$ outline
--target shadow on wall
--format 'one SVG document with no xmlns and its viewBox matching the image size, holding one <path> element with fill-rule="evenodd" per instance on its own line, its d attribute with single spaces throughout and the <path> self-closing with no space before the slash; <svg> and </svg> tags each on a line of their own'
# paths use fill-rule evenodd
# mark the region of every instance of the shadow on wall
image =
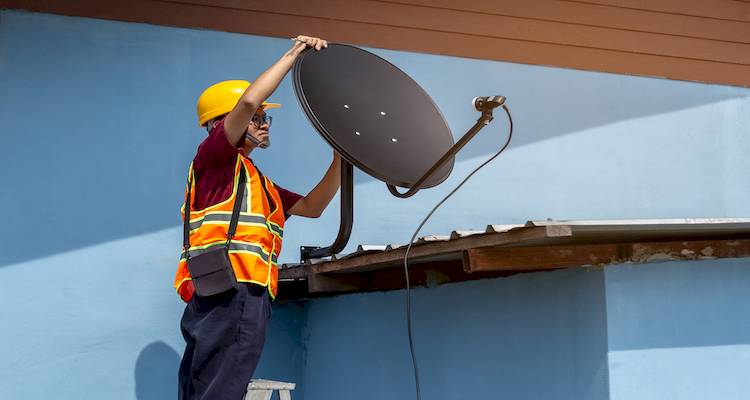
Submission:
<svg viewBox="0 0 750 400">
<path fill-rule="evenodd" d="M 515 132 L 511 147 L 518 147 L 584 130 L 612 124 L 622 121 L 669 113 L 733 99 L 750 96 L 750 91 L 744 88 L 606 73 L 508 63 L 372 49 L 376 53 L 391 61 L 417 81 L 436 102 L 451 127 L 455 138 L 462 136 L 480 115 L 469 105 L 474 96 L 505 95 L 514 120 Z M 496 120 L 475 137 L 459 155 L 460 160 L 494 153 L 506 135 L 507 123 L 503 112 L 498 109 L 495 113 Z M 669 133 L 670 126 L 665 126 L 665 134 Z"/>
<path fill-rule="evenodd" d="M 442 285 L 432 289 L 418 288 L 412 292 L 412 311 L 415 346 L 422 382 L 423 398 L 434 400 L 474 399 L 525 399 L 598 400 L 609 399 L 608 390 L 606 315 L 603 270 L 593 268 L 579 268 Z M 316 299 L 307 302 L 305 397 L 309 399 L 348 399 L 369 400 L 414 398 L 413 372 L 405 334 L 403 291 L 365 293 Z"/>
<path fill-rule="evenodd" d="M 732 346 L 750 346 L 750 314 L 746 312 L 750 306 L 750 298 L 747 294 L 750 287 L 750 258 L 670 262 L 657 265 L 642 264 L 624 265 L 606 269 L 606 281 L 609 351 L 624 351 L 651 349 Z M 738 353 L 737 360 L 748 359 Z"/>
<path fill-rule="evenodd" d="M 227 77 L 253 78 L 274 62 L 288 47 L 288 40 L 40 14 L 0 10 L 0 52 L 14 57 L 0 57 L 0 91 L 3 101 L 0 116 L 6 136 L 0 149 L 0 180 L 7 190 L 0 191 L 0 206 L 8 210 L 5 223 L 13 229 L 1 237 L 0 266 L 171 227 L 178 225 L 187 166 L 203 133 L 195 124 L 195 100 L 204 86 Z M 443 112 L 457 137 L 478 117 L 467 104 L 473 96 L 499 93 L 508 96 L 517 128 L 513 146 L 530 144 L 592 127 L 747 96 L 746 89 L 448 57 L 380 50 L 374 50 L 406 71 L 429 92 Z M 280 184 L 300 191 L 320 176 L 316 168 L 331 152 L 315 134 L 296 103 L 288 78 L 273 96 L 286 107 L 275 111 L 275 132 L 281 133 L 278 145 L 255 157 Z M 499 117 L 493 132 L 484 132 L 460 155 L 460 159 L 494 152 L 505 130 Z M 40 102 L 38 93 L 60 93 L 60 101 Z M 42 226 L 46 240 L 43 247 L 28 238 L 37 236 Z M 237 55 L 233 63 L 215 62 L 228 54 Z M 292 156 L 298 163 L 278 162 Z"/>
<path fill-rule="evenodd" d="M 137 359 L 135 369 L 135 386 L 136 398 L 139 400 L 159 400 L 176 398 L 178 379 L 177 374 L 181 358 L 177 352 L 164 342 L 158 341 L 148 345 L 142 350 Z"/>
</svg>

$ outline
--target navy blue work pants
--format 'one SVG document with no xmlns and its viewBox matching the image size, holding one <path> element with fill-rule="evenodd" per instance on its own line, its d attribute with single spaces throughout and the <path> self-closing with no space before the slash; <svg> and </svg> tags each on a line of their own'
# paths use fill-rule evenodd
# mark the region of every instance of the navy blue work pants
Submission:
<svg viewBox="0 0 750 400">
<path fill-rule="evenodd" d="M 179 400 L 242 400 L 260 357 L 265 339 L 266 327 L 271 311 L 271 303 L 267 288 L 258 285 L 241 283 L 239 289 L 208 297 L 193 296 L 186 306 L 181 323 L 181 329 L 186 345 L 179 371 Z"/>
</svg>

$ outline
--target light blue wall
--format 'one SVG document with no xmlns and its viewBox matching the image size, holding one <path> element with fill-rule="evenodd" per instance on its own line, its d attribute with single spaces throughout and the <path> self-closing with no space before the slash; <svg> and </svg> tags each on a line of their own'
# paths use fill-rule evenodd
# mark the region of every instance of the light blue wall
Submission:
<svg viewBox="0 0 750 400">
<path fill-rule="evenodd" d="M 0 235 L 0 354 L 0 398 L 33 399 L 53 392 L 60 398 L 145 399 L 170 397 L 182 342 L 178 327 L 182 304 L 170 289 L 180 240 L 179 213 L 186 168 L 204 132 L 195 125 L 194 102 L 203 87 L 222 79 L 253 79 L 288 48 L 288 40 L 0 10 L 0 115 L 3 143 L 0 147 L 0 200 L 7 228 Z M 468 101 L 476 95 L 504 94 L 516 121 L 515 139 L 507 153 L 481 172 L 439 210 L 423 231 L 433 233 L 541 218 L 640 218 L 750 216 L 750 157 L 750 93 L 748 89 L 372 49 L 406 71 L 434 97 L 457 137 L 475 121 Z M 680 342 L 678 335 L 658 337 L 637 330 L 631 338 L 611 334 L 613 327 L 641 323 L 640 315 L 619 312 L 619 305 L 640 291 L 675 282 L 673 308 L 687 314 L 700 301 L 690 286 L 706 283 L 714 303 L 740 312 L 748 279 L 740 279 L 742 262 L 722 269 L 698 265 L 685 270 L 670 265 L 600 271 L 565 271 L 454 285 L 415 291 L 417 342 L 427 393 L 438 398 L 469 398 L 447 378 L 472 381 L 485 397 L 556 398 L 625 398 L 668 393 L 682 383 L 682 376 L 661 371 L 658 382 L 646 386 L 638 372 L 653 367 L 665 348 L 701 349 L 706 359 L 728 360 L 727 347 L 747 345 L 747 336 L 725 334 L 746 328 L 742 318 L 722 318 L 726 341 L 709 345 Z M 370 393 L 410 397 L 400 292 L 336 297 L 276 308 L 259 376 L 296 381 L 305 399 L 334 398 L 325 393 L 352 394 L 369 384 Z M 444 185 L 403 201 L 389 195 L 384 185 L 360 173 L 356 177 L 354 232 L 350 243 L 404 243 L 428 208 L 503 141 L 507 123 L 500 117 L 461 153 L 453 174 Z M 285 105 L 274 112 L 273 147 L 253 156 L 266 173 L 287 188 L 305 193 L 326 170 L 331 153 L 301 113 L 288 78 L 271 98 Z M 300 244 L 327 245 L 336 233 L 338 212 L 334 204 L 320 220 L 291 219 L 288 224 L 282 261 L 295 261 Z M 695 397 L 710 397 L 727 381 L 741 386 L 728 394 L 748 393 L 737 381 L 745 378 L 735 359 L 720 380 L 693 381 Z M 692 327 L 680 314 L 664 313 L 665 326 Z M 656 294 L 638 300 L 643 310 L 660 303 Z M 692 379 L 704 372 L 695 361 L 688 376 Z M 382 338 L 373 351 L 363 347 Z M 536 370 L 537 380 L 521 373 Z M 341 381 L 353 384 L 334 389 Z"/>
<path fill-rule="evenodd" d="M 747 399 L 750 394 L 750 380 L 746 379 L 750 364 L 750 293 L 750 259 L 692 262 L 674 262 L 657 265 L 639 265 L 621 266 L 605 269 L 607 321 L 611 400 L 638 398 L 644 400 L 671 398 L 689 400 L 696 399 Z"/>
<path fill-rule="evenodd" d="M 0 202 L 8 228 L 0 234 L 0 355 L 0 399 L 35 399 L 52 396 L 63 399 L 162 399 L 175 397 L 177 368 L 184 345 L 179 328 L 183 305 L 171 288 L 181 239 L 179 212 L 187 167 L 197 144 L 205 135 L 195 124 L 195 101 L 202 87 L 218 79 L 258 75 L 281 46 L 277 40 L 29 13 L 2 11 L 0 15 L 0 115 L 3 143 L 0 147 Z M 303 349 L 299 344 L 304 312 L 300 306 L 288 305 L 274 309 L 267 349 L 257 374 L 269 378 L 301 382 Z M 230 63 L 217 56 L 240 50 L 244 52 Z M 286 113 L 295 111 L 289 97 Z M 280 145 L 275 154 L 284 152 Z"/>
<path fill-rule="evenodd" d="M 177 370 L 184 345 L 179 328 L 183 307 L 171 287 L 175 257 L 168 244 L 180 239 L 176 232 L 163 231 L 127 238 L 18 263 L 0 268 L 0 320 L 2 324 L 0 331 L 0 399 L 43 399 L 52 395 L 61 399 L 122 399 L 155 400 L 176 397 Z M 266 377 L 301 382 L 304 349 L 300 346 L 304 312 L 300 305 L 288 304 L 273 309 L 267 348 L 257 373 Z"/>
</svg>

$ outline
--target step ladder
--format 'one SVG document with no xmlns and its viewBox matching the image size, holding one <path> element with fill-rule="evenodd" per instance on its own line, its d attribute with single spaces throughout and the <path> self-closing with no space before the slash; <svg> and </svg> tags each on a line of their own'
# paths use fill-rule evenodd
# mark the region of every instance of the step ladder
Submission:
<svg viewBox="0 0 750 400">
<path fill-rule="evenodd" d="M 243 400 L 270 400 L 274 390 L 277 390 L 279 394 L 279 400 L 291 400 L 290 391 L 295 389 L 296 383 L 291 383 L 274 381 L 261 379 L 252 379 L 247 388 L 247 392 Z"/>
</svg>

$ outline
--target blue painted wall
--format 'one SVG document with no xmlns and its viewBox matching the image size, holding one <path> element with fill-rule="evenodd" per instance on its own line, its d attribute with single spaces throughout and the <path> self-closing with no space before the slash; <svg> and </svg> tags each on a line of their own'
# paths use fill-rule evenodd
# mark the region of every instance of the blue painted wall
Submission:
<svg viewBox="0 0 750 400">
<path fill-rule="evenodd" d="M 607 399 L 607 350 L 603 274 L 602 270 L 566 270 L 500 279 L 452 284 L 430 289 L 418 289 L 412 292 L 414 338 L 424 399 L 515 398 L 526 399 Z M 351 295 L 309 301 L 307 308 L 307 365 L 305 371 L 305 399 L 415 399 L 415 394 L 404 312 L 404 292 L 394 292 Z"/>
<path fill-rule="evenodd" d="M 0 115 L 3 143 L 0 147 L 0 200 L 7 228 L 0 235 L 0 319 L 5 327 L 0 330 L 0 398 L 35 399 L 54 392 L 59 398 L 166 398 L 172 395 L 182 344 L 178 326 L 183 305 L 170 289 L 180 240 L 179 213 L 186 168 L 204 132 L 195 126 L 194 103 L 203 87 L 222 79 L 253 79 L 289 47 L 288 40 L 10 11 L 0 11 Z M 476 120 L 468 102 L 476 95 L 506 94 L 516 122 L 515 139 L 507 153 L 481 172 L 439 210 L 424 231 L 431 233 L 543 218 L 650 218 L 750 216 L 750 188 L 745 177 L 750 169 L 750 93 L 748 89 L 372 49 L 406 71 L 434 97 L 457 137 Z M 696 356 L 728 362 L 721 379 L 692 380 L 691 393 L 705 399 L 720 390 L 728 399 L 746 392 L 740 359 L 730 360 L 731 346 L 747 346 L 746 321 L 739 316 L 748 284 L 741 270 L 748 262 L 724 262 L 719 269 L 706 264 L 563 271 L 415 290 L 415 329 L 426 394 L 436 398 L 469 398 L 453 380 L 470 381 L 484 397 L 557 398 L 633 398 L 677 393 L 683 382 L 712 372 Z M 274 308 L 268 344 L 258 375 L 301 383 L 296 398 L 410 397 L 409 368 L 403 327 L 402 292 L 336 297 Z M 390 196 L 383 184 L 361 173 L 356 176 L 356 224 L 350 243 L 406 243 L 418 221 L 443 194 L 503 141 L 507 123 L 500 117 L 460 154 L 454 173 L 444 185 L 403 201 Z M 301 114 L 288 78 L 272 98 L 285 106 L 274 112 L 273 147 L 253 156 L 267 174 L 289 189 L 304 193 L 316 183 L 330 161 L 330 151 Z M 336 233 L 338 216 L 335 204 L 318 220 L 290 219 L 282 261 L 295 261 L 300 244 L 327 244 Z M 694 327 L 686 316 L 706 298 L 725 308 L 715 343 L 686 340 L 670 327 Z M 661 369 L 649 385 L 641 372 L 674 362 L 672 355 L 692 358 L 687 376 Z M 657 336 L 644 322 L 659 322 L 652 307 L 665 309 Z M 665 284 L 673 292 L 673 301 L 665 305 L 657 289 Z M 639 299 L 629 312 L 620 307 L 637 295 Z M 695 297 L 695 286 L 701 286 L 707 296 Z M 622 325 L 631 327 L 630 336 L 620 334 Z"/>
<path fill-rule="evenodd" d="M 750 368 L 750 316 L 747 311 L 750 307 L 750 261 L 746 259 L 667 263 L 656 266 L 646 265 L 621 266 L 605 270 L 607 321 L 611 395 L 612 400 L 639 398 L 645 400 L 671 398 L 690 400 L 695 399 L 746 399 L 750 394 L 750 381 L 744 377 Z"/>
</svg>

